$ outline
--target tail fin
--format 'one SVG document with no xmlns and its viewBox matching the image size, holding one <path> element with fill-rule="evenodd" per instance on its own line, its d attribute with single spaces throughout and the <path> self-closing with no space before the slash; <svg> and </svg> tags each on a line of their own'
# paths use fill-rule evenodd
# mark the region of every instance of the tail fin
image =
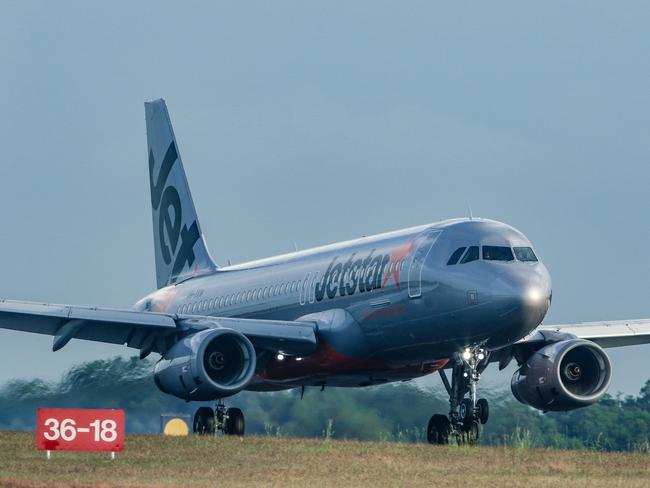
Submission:
<svg viewBox="0 0 650 488">
<path fill-rule="evenodd" d="M 145 102 L 150 184 L 153 218 L 157 287 L 161 288 L 192 276 L 212 272 L 217 268 L 208 252 L 197 217 L 166 105 L 163 99 Z"/>
</svg>

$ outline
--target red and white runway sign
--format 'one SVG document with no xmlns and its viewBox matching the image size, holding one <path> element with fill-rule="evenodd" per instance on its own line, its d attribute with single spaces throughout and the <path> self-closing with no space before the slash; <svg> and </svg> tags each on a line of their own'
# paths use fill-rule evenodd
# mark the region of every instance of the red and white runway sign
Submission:
<svg viewBox="0 0 650 488">
<path fill-rule="evenodd" d="M 99 451 L 118 452 L 124 450 L 124 411 L 108 409 L 74 409 L 52 408 L 38 408 L 37 416 L 36 446 L 38 450 L 52 451 L 57 450 L 92 451 Z"/>
</svg>

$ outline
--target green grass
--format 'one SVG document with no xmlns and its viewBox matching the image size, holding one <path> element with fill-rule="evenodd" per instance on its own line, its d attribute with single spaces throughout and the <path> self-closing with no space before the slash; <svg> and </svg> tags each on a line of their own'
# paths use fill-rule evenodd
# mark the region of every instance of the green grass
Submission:
<svg viewBox="0 0 650 488">
<path fill-rule="evenodd" d="M 199 437 L 174 438 L 148 435 L 133 435 L 126 437 L 126 450 L 111 461 L 108 453 L 53 452 L 51 461 L 45 460 L 45 453 L 34 449 L 34 433 L 0 432 L 0 486 L 16 487 L 65 486 L 89 487 L 128 486 L 305 486 L 311 487 L 444 486 L 464 486 L 471 482 L 480 487 L 507 487 L 524 486 L 528 488 L 552 486 L 626 488 L 650 486 L 650 455 L 641 453 L 615 453 L 514 448 L 434 446 L 423 444 L 321 440 L 263 437 L 228 438 L 223 436 L 211 438 Z"/>
</svg>

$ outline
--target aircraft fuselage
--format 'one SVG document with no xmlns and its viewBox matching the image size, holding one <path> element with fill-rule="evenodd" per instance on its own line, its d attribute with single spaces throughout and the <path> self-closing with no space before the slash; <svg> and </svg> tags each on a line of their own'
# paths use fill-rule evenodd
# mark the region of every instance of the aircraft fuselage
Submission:
<svg viewBox="0 0 650 488">
<path fill-rule="evenodd" d="M 319 331 L 319 350 L 305 358 L 279 355 L 267 358 L 249 389 L 264 390 L 306 385 L 361 386 L 422 376 L 443 367 L 454 353 L 471 344 L 481 344 L 488 349 L 496 349 L 514 343 L 541 324 L 550 304 L 551 286 L 549 273 L 541 262 L 512 254 L 512 259 L 497 255 L 503 249 L 532 249 L 531 243 L 521 232 L 503 223 L 481 219 L 455 219 L 354 240 L 222 268 L 213 273 L 192 278 L 154 292 L 137 303 L 135 309 L 190 315 L 288 320 L 321 314 L 339 314 Z M 465 247 L 456 264 L 448 264 L 455 251 Z"/>
</svg>

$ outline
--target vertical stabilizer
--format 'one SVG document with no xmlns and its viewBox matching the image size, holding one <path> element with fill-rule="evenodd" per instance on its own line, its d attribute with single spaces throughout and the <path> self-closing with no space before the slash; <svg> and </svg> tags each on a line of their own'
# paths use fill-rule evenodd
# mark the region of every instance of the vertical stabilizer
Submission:
<svg viewBox="0 0 650 488">
<path fill-rule="evenodd" d="M 153 221 L 157 286 L 160 288 L 195 275 L 205 274 L 216 270 L 216 266 L 210 256 L 204 240 L 194 206 L 166 105 L 163 99 L 145 102 L 150 184 Z"/>
</svg>

